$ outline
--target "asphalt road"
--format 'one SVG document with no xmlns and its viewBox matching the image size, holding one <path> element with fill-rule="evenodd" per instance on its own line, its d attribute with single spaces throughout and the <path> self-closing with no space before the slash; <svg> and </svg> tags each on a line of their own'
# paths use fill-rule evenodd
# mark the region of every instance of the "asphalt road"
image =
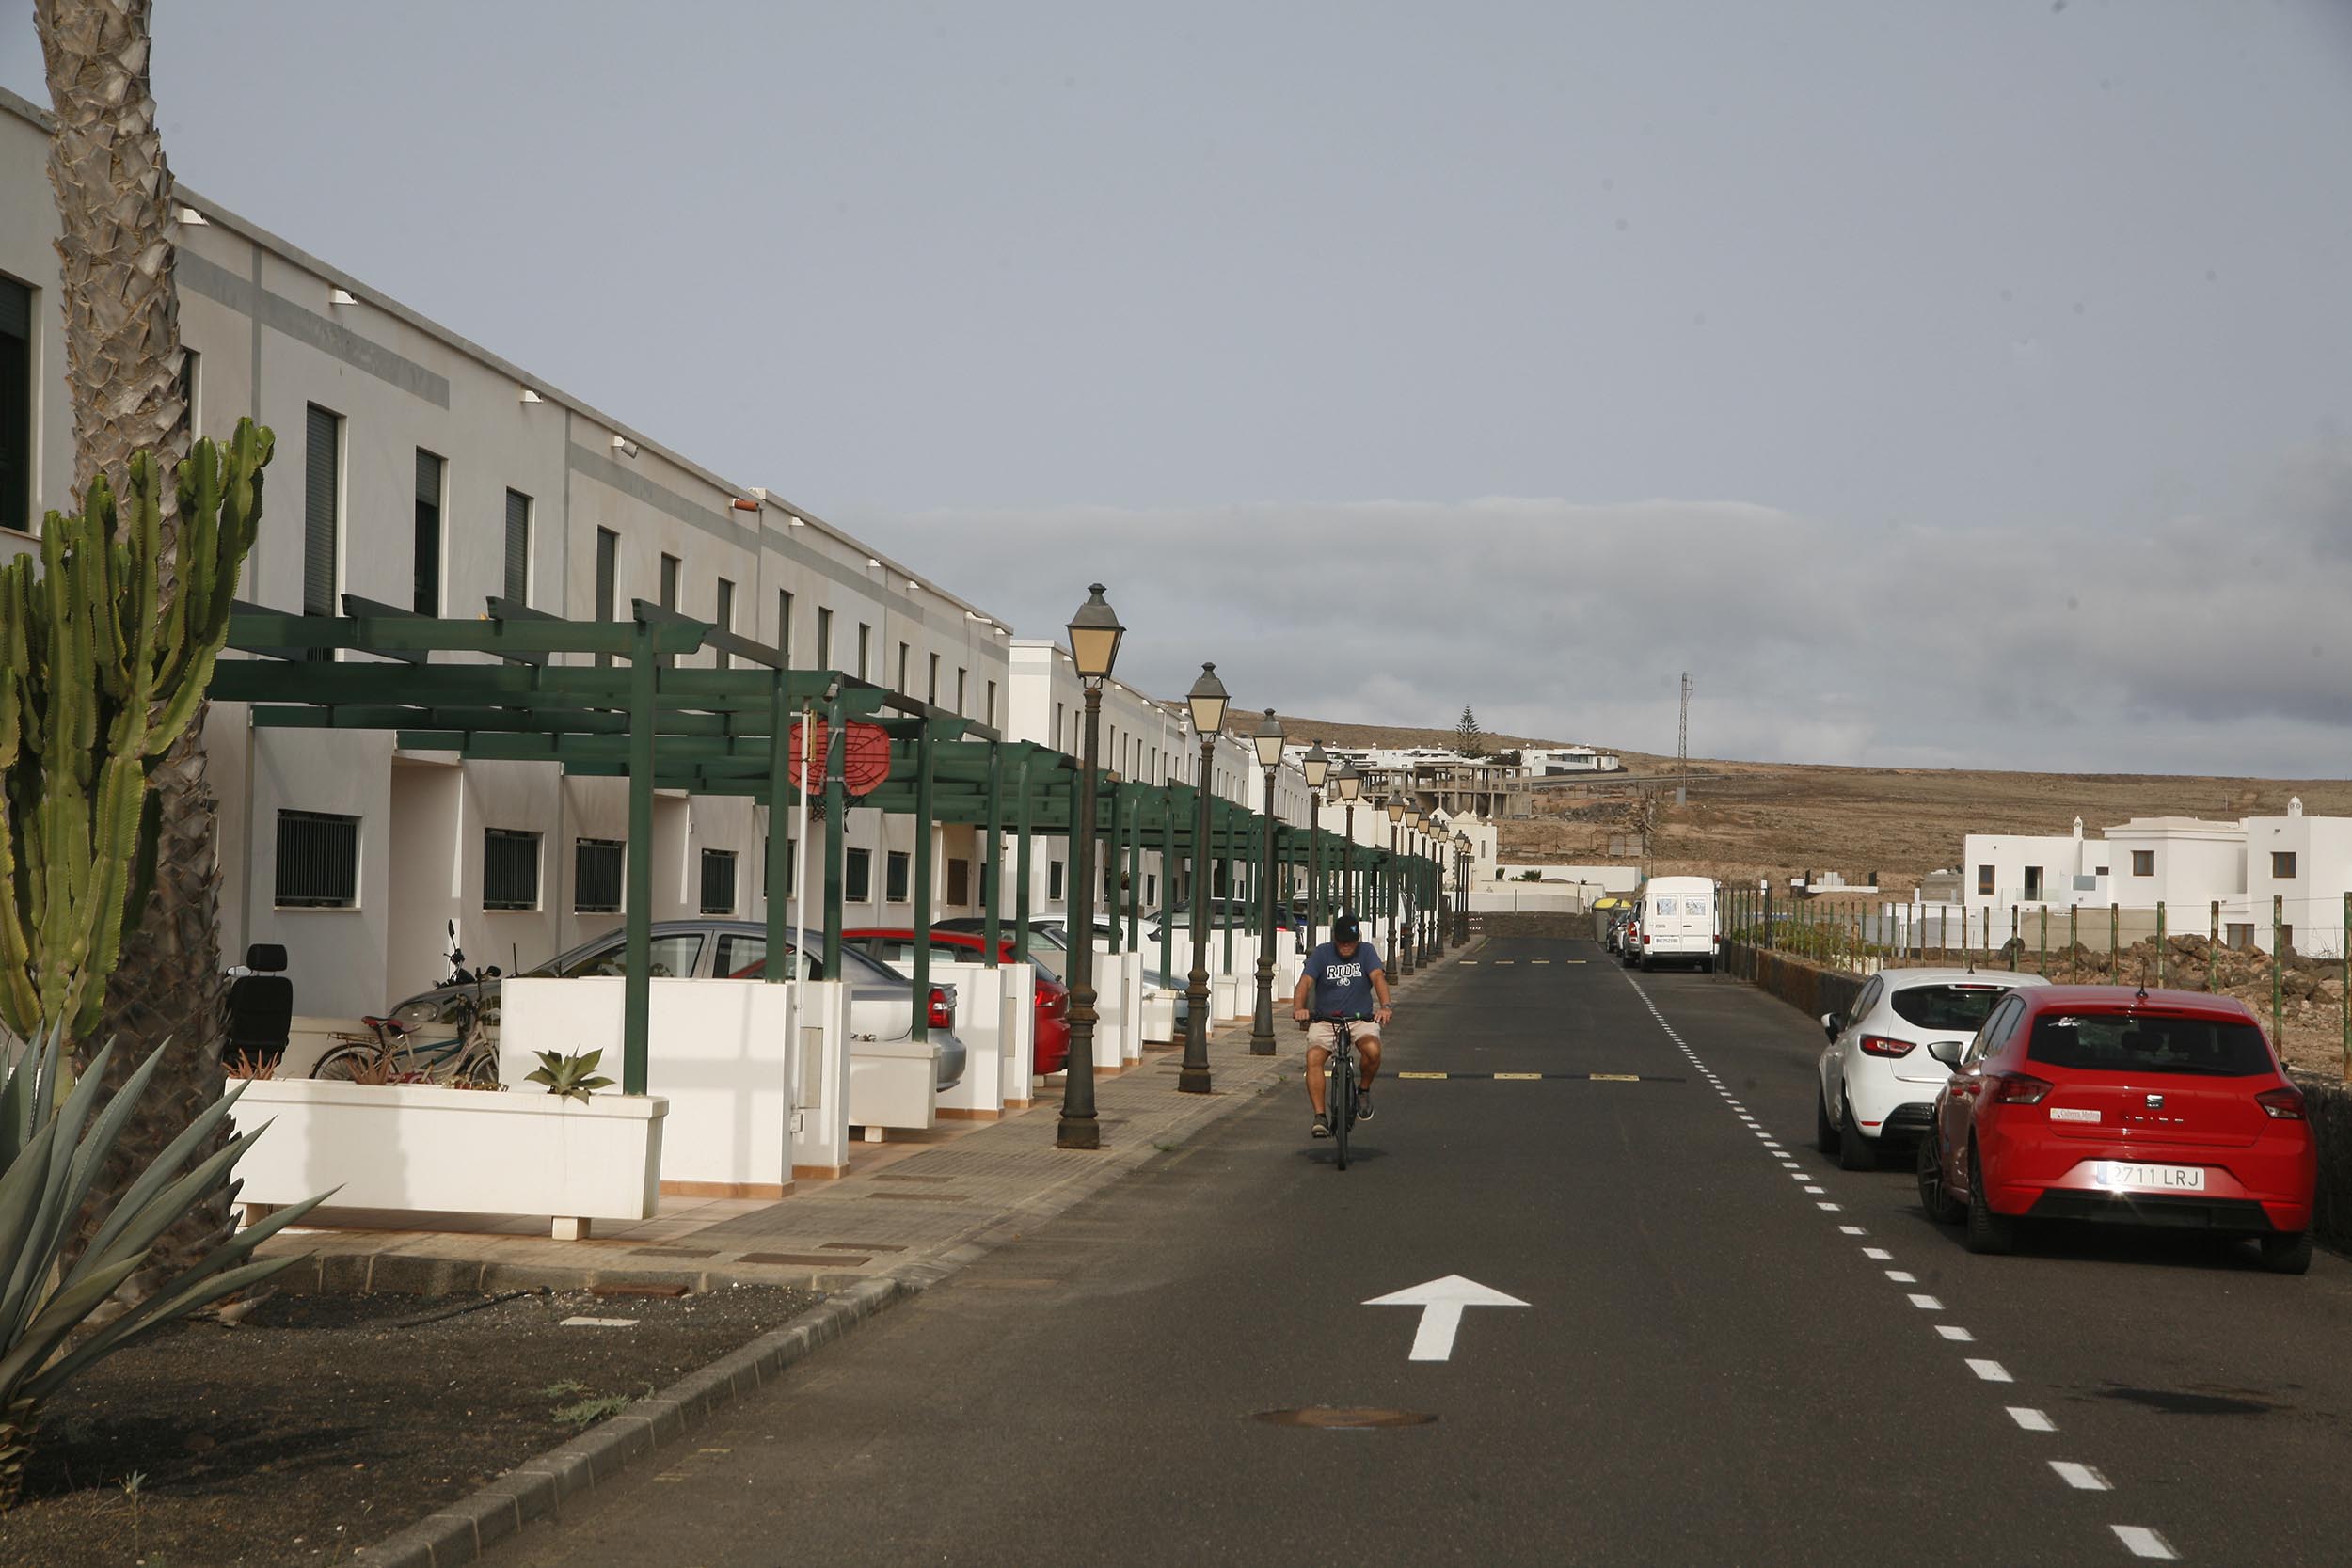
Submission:
<svg viewBox="0 0 2352 1568">
<path fill-rule="evenodd" d="M 2249 1248 L 2061 1232 L 2010 1259 L 1976 1259 L 1920 1213 L 1907 1169 L 1845 1174 L 1809 1148 L 1816 1029 L 1728 976 L 1625 974 L 1594 943 L 1512 939 L 1417 984 L 1392 1032 L 1388 1069 L 1450 1077 L 1384 1081 L 1348 1172 L 1333 1170 L 1295 1084 L 879 1321 L 603 1492 L 494 1552 L 498 1563 L 766 1568 L 781 1563 L 2124 1564 L 2168 1555 L 2203 1563 L 2340 1564 L 2352 1560 L 2352 1503 L 2337 1481 L 2352 1401 L 2352 1266 L 2325 1254 L 2305 1279 L 2261 1274 Z M 1420 1311 L 1364 1302 L 1455 1274 L 1529 1304 L 1468 1308 L 1447 1360 L 1410 1360 Z M 1318 1407 L 1408 1412 L 1433 1421 L 1369 1430 L 1274 1424 L 1263 1414 Z"/>
</svg>

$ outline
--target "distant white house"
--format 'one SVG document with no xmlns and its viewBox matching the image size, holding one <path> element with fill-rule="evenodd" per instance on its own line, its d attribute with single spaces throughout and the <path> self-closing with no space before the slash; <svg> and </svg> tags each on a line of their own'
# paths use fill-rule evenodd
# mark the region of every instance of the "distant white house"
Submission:
<svg viewBox="0 0 2352 1568">
<path fill-rule="evenodd" d="M 1525 748 L 1519 752 L 1523 775 L 1530 777 L 1545 777 L 1621 770 L 1622 763 L 1618 756 L 1583 746 L 1565 746 L 1549 748 Z"/>
<path fill-rule="evenodd" d="M 2269 951 L 2275 912 L 2290 948 L 2307 956 L 2341 957 L 2345 940 L 2344 897 L 2352 889 L 2352 818 L 2307 817 L 2297 798 L 2283 816 L 2249 817 L 2233 822 L 2178 816 L 2136 818 L 2086 838 L 2080 817 L 2069 835 L 1968 834 L 1963 841 L 1964 901 L 1973 927 L 1990 917 L 1993 931 L 2043 911 L 2165 908 L 2171 931 L 2202 935 L 2217 926 L 2228 944 Z"/>
</svg>

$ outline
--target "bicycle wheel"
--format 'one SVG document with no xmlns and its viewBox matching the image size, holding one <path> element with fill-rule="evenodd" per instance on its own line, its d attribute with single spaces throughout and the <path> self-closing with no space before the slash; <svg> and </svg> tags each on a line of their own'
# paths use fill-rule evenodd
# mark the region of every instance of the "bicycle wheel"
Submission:
<svg viewBox="0 0 2352 1568">
<path fill-rule="evenodd" d="M 1352 1125 L 1355 1118 L 1355 1075 L 1352 1053 L 1342 1052 L 1335 1056 L 1327 1104 L 1335 1146 L 1336 1167 L 1343 1171 L 1347 1169 Z"/>
<path fill-rule="evenodd" d="M 361 1070 L 373 1063 L 377 1053 L 373 1048 L 356 1044 L 339 1046 L 324 1054 L 313 1067 L 309 1076 L 312 1079 L 343 1082 L 357 1082 Z"/>
</svg>

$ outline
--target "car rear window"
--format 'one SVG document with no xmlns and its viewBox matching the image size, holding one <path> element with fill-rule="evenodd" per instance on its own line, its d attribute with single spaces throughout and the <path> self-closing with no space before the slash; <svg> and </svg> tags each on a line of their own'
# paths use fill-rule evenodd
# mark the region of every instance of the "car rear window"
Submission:
<svg viewBox="0 0 2352 1568">
<path fill-rule="evenodd" d="M 2258 1028 L 2250 1022 L 2139 1012 L 2078 1011 L 2045 1014 L 2035 1020 L 2027 1049 L 2030 1058 L 2052 1066 L 2082 1069 L 2248 1077 L 2274 1071 L 2274 1063 Z"/>
<path fill-rule="evenodd" d="M 1972 1034 L 1979 1029 L 2008 988 L 1932 985 L 1895 990 L 1888 1001 L 1894 1011 L 1906 1022 L 1921 1028 Z"/>
</svg>

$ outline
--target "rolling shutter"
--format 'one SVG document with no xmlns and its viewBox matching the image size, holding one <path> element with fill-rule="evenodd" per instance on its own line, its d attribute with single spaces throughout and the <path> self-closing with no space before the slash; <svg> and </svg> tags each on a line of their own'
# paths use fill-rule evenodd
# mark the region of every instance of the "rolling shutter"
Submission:
<svg viewBox="0 0 2352 1568">
<path fill-rule="evenodd" d="M 315 405 L 309 405 L 306 425 L 306 506 L 304 547 L 303 613 L 310 615 L 330 615 L 336 612 L 339 480 L 341 420 L 338 415 Z"/>
<path fill-rule="evenodd" d="M 505 494 L 505 526 L 503 565 L 503 596 L 516 604 L 527 603 L 529 578 L 531 498 L 510 489 Z"/>
</svg>

